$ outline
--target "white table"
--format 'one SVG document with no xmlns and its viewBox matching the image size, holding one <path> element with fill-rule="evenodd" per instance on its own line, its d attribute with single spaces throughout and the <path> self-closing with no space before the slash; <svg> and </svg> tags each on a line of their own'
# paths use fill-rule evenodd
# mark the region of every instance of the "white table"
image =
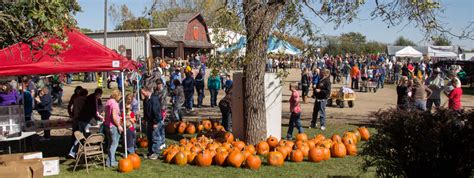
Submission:
<svg viewBox="0 0 474 178">
<path fill-rule="evenodd" d="M 19 147 L 21 153 L 22 150 L 22 142 L 24 146 L 24 150 L 26 150 L 26 145 L 25 138 L 35 135 L 37 133 L 32 131 L 33 132 L 22 132 L 20 136 L 17 137 L 7 138 L 0 140 L 0 142 L 4 142 L 17 141 L 19 142 Z M 9 154 L 11 154 L 11 147 L 9 143 L 8 148 Z"/>
</svg>

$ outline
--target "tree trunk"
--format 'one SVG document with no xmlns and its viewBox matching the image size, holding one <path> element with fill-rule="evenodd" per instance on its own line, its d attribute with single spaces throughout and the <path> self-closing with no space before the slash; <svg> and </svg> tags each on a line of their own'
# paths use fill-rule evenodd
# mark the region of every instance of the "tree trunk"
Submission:
<svg viewBox="0 0 474 178">
<path fill-rule="evenodd" d="M 264 80 L 265 70 L 265 66 L 267 55 L 267 42 L 270 31 L 283 4 L 280 3 L 269 5 L 256 0 L 245 0 L 243 3 L 243 7 L 245 18 L 245 24 L 247 35 L 247 44 L 244 65 L 244 75 L 245 79 L 244 90 L 244 118 L 246 122 L 246 139 L 249 144 L 255 144 L 262 140 L 266 139 L 266 120 L 265 95 Z"/>
</svg>

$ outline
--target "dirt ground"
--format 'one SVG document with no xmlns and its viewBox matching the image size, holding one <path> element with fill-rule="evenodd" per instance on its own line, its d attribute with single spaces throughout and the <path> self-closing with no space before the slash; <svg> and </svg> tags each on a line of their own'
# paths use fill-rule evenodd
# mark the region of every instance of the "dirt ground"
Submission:
<svg viewBox="0 0 474 178">
<path fill-rule="evenodd" d="M 376 93 L 356 92 L 356 98 L 353 109 L 348 107 L 346 102 L 346 108 L 332 107 L 328 107 L 326 111 L 327 113 L 326 123 L 363 123 L 370 120 L 370 114 L 379 110 L 391 107 L 395 107 L 396 103 L 396 96 L 395 85 L 386 84 L 384 89 L 379 89 Z M 91 83 L 73 82 L 73 84 L 64 87 L 63 106 L 54 106 L 53 113 L 51 119 L 64 118 L 68 117 L 66 109 L 70 97 L 75 87 L 79 85 L 89 90 L 90 94 L 97 87 L 96 83 Z M 300 71 L 297 69 L 290 69 L 290 73 L 283 83 L 282 104 L 282 123 L 287 125 L 290 114 L 289 111 L 289 103 L 288 101 L 290 96 L 289 85 L 291 83 L 297 83 L 300 79 Z M 199 117 L 205 118 L 209 117 L 214 118 L 220 118 L 220 112 L 218 107 L 210 108 L 210 95 L 208 90 L 205 90 L 204 107 L 202 108 L 197 108 L 191 113 L 186 114 L 185 119 L 195 119 Z M 308 127 L 312 116 L 312 111 L 314 104 L 314 99 L 309 98 L 308 103 L 301 103 L 302 109 L 302 121 L 304 127 Z M 462 95 L 462 102 L 464 109 L 474 109 L 474 95 Z M 61 129 L 59 130 L 53 130 L 51 135 L 67 135 L 71 134 L 71 131 L 67 129 Z M 331 89 L 336 90 L 343 86 L 340 84 L 333 84 Z M 218 102 L 226 94 L 221 90 L 218 96 Z M 443 96 L 442 103 L 448 100 Z M 197 97 L 195 94 L 195 103 L 197 103 Z M 39 119 L 39 115 L 36 115 L 35 119 Z M 108 96 L 104 95 L 104 101 Z"/>
</svg>

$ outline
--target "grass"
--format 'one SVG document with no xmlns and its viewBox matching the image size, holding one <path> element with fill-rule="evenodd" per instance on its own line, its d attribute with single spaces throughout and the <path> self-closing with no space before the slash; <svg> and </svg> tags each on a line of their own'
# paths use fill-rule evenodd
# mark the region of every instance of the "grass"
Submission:
<svg viewBox="0 0 474 178">
<path fill-rule="evenodd" d="M 373 170 L 365 172 L 360 171 L 360 166 L 363 162 L 362 157 L 356 156 L 354 157 L 347 157 L 342 159 L 332 158 L 330 160 L 317 163 L 306 162 L 296 163 L 286 161 L 284 166 L 280 167 L 274 167 L 266 165 L 266 160 L 262 157 L 263 164 L 259 171 L 254 171 L 244 168 L 239 168 L 212 166 L 205 168 L 189 165 L 180 167 L 176 165 L 164 163 L 160 160 L 148 160 L 142 159 L 142 167 L 138 170 L 125 174 L 117 172 L 116 168 L 106 168 L 105 172 L 102 168 L 91 167 L 88 175 L 84 167 L 79 167 L 74 174 L 72 171 L 73 160 L 65 160 L 62 158 L 60 165 L 61 170 L 60 175 L 55 177 L 107 177 L 111 178 L 124 177 L 276 177 L 311 177 L 348 176 L 375 177 Z M 347 130 L 353 130 L 358 126 L 346 124 L 329 124 L 325 132 L 318 129 L 306 129 L 305 132 L 311 137 L 320 133 L 328 137 L 335 133 L 340 134 Z M 182 137 L 174 137 L 171 139 L 167 139 L 167 145 L 177 142 Z M 287 126 L 282 128 L 282 135 L 286 135 Z M 145 153 L 145 149 L 140 149 L 138 153 Z M 359 150 L 364 142 L 358 144 Z"/>
</svg>

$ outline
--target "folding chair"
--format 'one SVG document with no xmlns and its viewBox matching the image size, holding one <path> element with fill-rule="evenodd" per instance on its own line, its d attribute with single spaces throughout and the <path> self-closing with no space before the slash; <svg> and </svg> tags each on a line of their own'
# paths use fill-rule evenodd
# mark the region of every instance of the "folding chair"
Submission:
<svg viewBox="0 0 474 178">
<path fill-rule="evenodd" d="M 75 137 L 79 140 L 79 148 L 76 157 L 76 161 L 73 172 L 75 172 L 75 170 L 78 164 L 81 160 L 81 157 L 84 156 L 84 160 L 86 165 L 86 169 L 88 173 L 88 165 L 89 167 L 88 159 L 94 159 L 94 161 L 102 161 L 103 168 L 105 171 L 105 162 L 103 149 L 102 145 L 104 141 L 104 135 L 102 134 L 93 134 L 91 135 L 86 139 L 82 133 L 78 131 L 76 131 L 77 132 L 74 132 Z M 96 165 L 95 162 L 94 165 Z"/>
</svg>

